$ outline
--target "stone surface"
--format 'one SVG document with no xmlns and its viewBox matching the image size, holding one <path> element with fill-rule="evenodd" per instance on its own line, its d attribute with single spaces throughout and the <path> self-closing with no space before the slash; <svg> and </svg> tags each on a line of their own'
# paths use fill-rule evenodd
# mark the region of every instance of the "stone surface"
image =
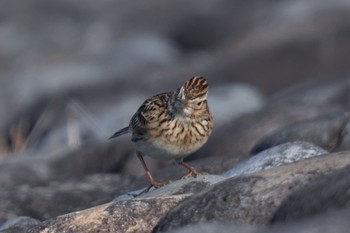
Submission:
<svg viewBox="0 0 350 233">
<path fill-rule="evenodd" d="M 167 233 L 207 233 L 216 232 L 229 233 L 233 232 L 242 233 L 281 233 L 279 232 L 288 233 L 296 233 L 294 232 L 307 233 L 313 232 L 322 233 L 348 233 L 350 225 L 349 220 L 350 215 L 350 211 L 348 208 L 342 210 L 332 211 L 309 218 L 297 221 L 290 222 L 282 224 L 278 224 L 270 226 L 243 226 L 235 224 L 219 223 L 212 223 L 196 224 L 177 229 Z"/>
<path fill-rule="evenodd" d="M 212 223 L 211 223 L 194 224 L 174 230 L 168 231 L 168 233 L 211 233 L 215 232 L 226 233 L 258 233 L 263 227 L 244 225 L 237 225 L 225 223 L 214 222 Z"/>
<path fill-rule="evenodd" d="M 349 153 L 339 153 L 313 158 L 296 163 L 282 166 L 244 176 L 231 178 L 215 185 L 205 192 L 193 196 L 180 204 L 169 212 L 160 222 L 153 232 L 164 232 L 189 224 L 213 221 L 233 222 L 240 224 L 268 224 L 273 217 L 275 212 L 284 199 L 297 189 L 321 176 L 328 174 L 333 171 L 350 165 L 350 157 Z"/>
<path fill-rule="evenodd" d="M 340 170 L 335 171 L 326 176 L 323 176 L 315 180 L 311 183 L 292 193 L 281 205 L 276 212 L 272 220 L 274 222 L 297 220 L 304 219 L 309 216 L 316 215 L 321 213 L 343 208 L 348 207 L 350 203 L 350 179 L 348 175 L 350 171 L 350 167 L 347 167 Z"/>
<path fill-rule="evenodd" d="M 333 115 L 322 117 L 318 117 L 313 119 L 292 124 L 278 130 L 270 135 L 262 138 L 252 149 L 252 153 L 257 153 L 268 148 L 278 145 L 283 143 L 290 142 L 301 140 L 309 142 L 330 151 L 338 151 L 340 146 L 343 150 L 345 149 L 349 149 L 350 147 L 347 131 L 349 122 L 349 113 L 339 113 Z"/>
<path fill-rule="evenodd" d="M 132 232 L 139 233 L 151 232 L 154 227 L 158 222 L 160 218 L 164 216 L 169 210 L 188 197 L 188 195 L 184 194 L 167 197 L 147 198 L 136 199 L 109 203 L 82 211 L 60 216 L 54 219 L 46 221 L 39 225 L 32 228 L 27 231 L 29 233 L 63 232 L 70 233 L 75 233 L 82 232 L 86 233 L 103 232 Z"/>
<path fill-rule="evenodd" d="M 163 197 L 175 195 L 186 194 L 193 194 L 207 189 L 214 184 L 224 180 L 226 177 L 215 175 L 200 175 L 195 178 L 191 177 L 174 181 L 165 186 L 155 189 L 152 188 L 149 192 L 143 193 L 144 189 L 133 191 L 120 196 L 115 199 L 116 201 L 123 200 L 131 199 L 136 195 L 142 193 L 142 194 L 137 196 L 138 198 L 157 197 Z"/>
<path fill-rule="evenodd" d="M 259 171 L 269 169 L 274 167 L 296 162 L 302 160 L 313 157 L 327 154 L 328 152 L 319 147 L 309 143 L 305 142 L 293 142 L 291 143 L 287 143 L 276 146 L 261 152 L 255 155 L 251 158 L 238 164 L 228 171 L 223 174 L 224 176 L 229 177 L 234 177 Z"/>
<path fill-rule="evenodd" d="M 20 232 L 24 232 L 29 228 L 34 226 L 35 225 L 40 223 L 40 221 L 31 217 L 25 216 L 22 216 L 9 220 L 4 223 L 0 225 L 0 232 L 8 232 L 6 233 L 14 232 L 12 233 Z"/>
</svg>

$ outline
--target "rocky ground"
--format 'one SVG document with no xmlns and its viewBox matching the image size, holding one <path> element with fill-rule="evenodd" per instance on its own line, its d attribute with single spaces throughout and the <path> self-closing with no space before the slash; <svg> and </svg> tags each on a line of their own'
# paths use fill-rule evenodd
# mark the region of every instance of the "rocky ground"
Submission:
<svg viewBox="0 0 350 233">
<path fill-rule="evenodd" d="M 343 0 L 328 1 L 298 0 L 255 0 L 251 1 L 205 0 L 164 2 L 154 1 L 79 1 L 12 0 L 0 2 L 0 232 L 154 232 L 184 233 L 189 232 L 236 232 L 249 233 L 282 232 L 348 232 L 350 212 L 349 206 L 350 180 L 347 175 L 350 169 L 350 43 L 350 2 Z M 147 181 L 128 136 L 107 140 L 117 129 L 127 125 L 131 116 L 145 98 L 155 93 L 173 90 L 193 75 L 203 75 L 209 80 L 209 103 L 215 119 L 214 132 L 206 145 L 186 160 L 205 174 L 196 178 L 180 179 L 186 171 L 170 161 L 155 161 L 146 158 L 155 177 L 159 180 L 171 179 L 175 181 L 163 187 L 144 193 Z"/>
</svg>

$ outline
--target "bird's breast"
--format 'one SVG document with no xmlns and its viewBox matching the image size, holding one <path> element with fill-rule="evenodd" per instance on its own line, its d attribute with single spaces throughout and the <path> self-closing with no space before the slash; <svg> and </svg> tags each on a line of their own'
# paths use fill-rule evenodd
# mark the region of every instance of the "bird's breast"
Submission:
<svg viewBox="0 0 350 233">
<path fill-rule="evenodd" d="M 205 144 L 211 132 L 211 128 L 207 121 L 199 122 L 188 122 L 176 120 L 171 121 L 165 121 L 157 127 L 150 127 L 147 133 L 147 136 L 140 140 L 134 141 L 137 150 L 145 155 L 158 159 L 175 159 L 184 157 L 196 151 Z"/>
</svg>

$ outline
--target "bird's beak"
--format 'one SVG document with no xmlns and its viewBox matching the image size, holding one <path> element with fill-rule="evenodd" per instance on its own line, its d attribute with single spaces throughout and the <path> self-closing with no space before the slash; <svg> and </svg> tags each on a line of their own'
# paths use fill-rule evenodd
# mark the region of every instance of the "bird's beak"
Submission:
<svg viewBox="0 0 350 233">
<path fill-rule="evenodd" d="M 187 102 L 185 94 L 184 87 L 181 87 L 178 93 L 178 101 L 180 106 L 178 107 L 184 107 L 187 103 Z"/>
</svg>

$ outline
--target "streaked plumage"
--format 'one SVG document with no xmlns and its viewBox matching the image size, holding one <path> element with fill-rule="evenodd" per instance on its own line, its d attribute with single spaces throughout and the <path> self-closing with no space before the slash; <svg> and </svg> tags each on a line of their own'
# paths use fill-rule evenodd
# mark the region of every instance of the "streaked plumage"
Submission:
<svg viewBox="0 0 350 233">
<path fill-rule="evenodd" d="M 146 100 L 132 117 L 128 127 L 126 127 L 115 133 L 111 138 L 116 137 L 129 132 L 132 133 L 132 139 L 139 157 L 146 171 L 148 177 L 152 186 L 157 187 L 161 186 L 161 183 L 155 182 L 146 165 L 143 160 L 143 156 L 146 155 L 156 159 L 174 159 L 191 171 L 187 175 L 196 176 L 197 172 L 193 167 L 183 162 L 183 158 L 197 150 L 205 144 L 212 131 L 213 124 L 213 120 L 207 103 L 208 85 L 207 81 L 202 77 L 197 76 L 192 78 L 174 92 L 169 92 L 155 95 Z"/>
</svg>

